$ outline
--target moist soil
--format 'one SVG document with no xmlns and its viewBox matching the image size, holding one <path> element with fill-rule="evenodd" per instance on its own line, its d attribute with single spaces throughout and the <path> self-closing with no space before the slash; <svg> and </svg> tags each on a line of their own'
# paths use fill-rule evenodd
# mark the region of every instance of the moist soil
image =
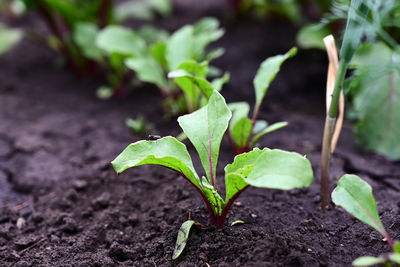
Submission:
<svg viewBox="0 0 400 267">
<path fill-rule="evenodd" d="M 262 139 L 259 146 L 296 151 L 310 158 L 315 174 L 315 180 L 310 188 L 288 192 L 250 188 L 239 197 L 229 214 L 224 227 L 221 231 L 209 226 L 204 229 L 194 227 L 183 254 L 175 262 L 171 259 L 177 233 L 181 224 L 189 218 L 208 226 L 208 214 L 201 199 L 189 183 L 172 171 L 154 166 L 144 166 L 128 170 L 118 177 L 108 163 L 129 144 L 143 138 L 129 132 L 124 123 L 126 118 L 143 114 L 147 120 L 154 122 L 161 136 L 180 134 L 176 120 L 165 121 L 156 88 L 143 85 L 124 99 L 99 100 L 95 95 L 95 89 L 105 81 L 102 77 L 84 79 L 56 66 L 56 55 L 43 46 L 24 39 L 14 50 L 0 58 L 0 266 L 349 266 L 356 257 L 363 255 L 378 255 L 389 251 L 389 247 L 377 232 L 354 219 L 341 209 L 334 207 L 327 211 L 321 210 L 319 192 L 320 153 L 324 115 L 324 92 L 327 61 L 323 52 L 303 51 L 284 65 L 281 72 L 271 87 L 259 117 L 270 122 L 289 121 L 289 126 Z M 216 44 L 226 48 L 226 54 L 215 62 L 216 66 L 231 72 L 231 81 L 222 91 L 228 102 L 241 101 L 254 102 L 252 79 L 261 61 L 269 56 L 287 51 L 293 44 L 296 29 L 282 21 L 262 22 L 248 20 L 234 21 L 224 13 L 223 4 L 202 5 L 196 2 L 177 1 L 178 5 L 173 16 L 155 23 L 172 31 L 186 23 L 192 23 L 203 15 L 219 16 L 227 30 L 226 35 Z M 350 123 L 346 123 L 332 163 L 334 184 L 343 173 L 354 173 L 366 180 L 373 186 L 383 223 L 394 239 L 400 239 L 400 164 L 356 148 Z M 228 143 L 223 140 L 217 174 L 219 182 L 223 183 L 223 167 L 234 159 Z M 44 25 L 34 16 L 24 23 L 39 28 Z M 199 160 L 194 158 L 196 170 L 202 171 Z M 241 220 L 245 223 L 231 226 L 234 220 Z M 191 155 L 196 154 L 193 148 L 188 144 Z"/>
</svg>

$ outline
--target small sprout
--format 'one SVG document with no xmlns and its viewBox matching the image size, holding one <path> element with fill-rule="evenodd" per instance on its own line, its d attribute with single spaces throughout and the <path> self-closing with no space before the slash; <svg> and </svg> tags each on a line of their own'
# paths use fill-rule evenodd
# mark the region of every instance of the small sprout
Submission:
<svg viewBox="0 0 400 267">
<path fill-rule="evenodd" d="M 111 87 L 105 86 L 101 86 L 97 89 L 96 94 L 96 96 L 101 99 L 108 99 L 112 97 L 114 93 L 113 89 Z"/>
<path fill-rule="evenodd" d="M 235 220 L 237 221 L 233 221 L 231 224 L 231 226 L 233 226 L 239 224 L 244 224 L 245 222 L 241 220 Z"/>
<path fill-rule="evenodd" d="M 217 166 L 221 141 L 227 129 L 231 116 L 231 112 L 227 106 L 225 100 L 215 89 L 209 99 L 208 104 L 193 113 L 179 117 L 177 122 L 196 149 L 206 175 L 199 176 L 194 168 L 191 158 L 185 145 L 173 137 L 169 136 L 154 140 L 147 140 L 139 141 L 128 146 L 112 163 L 116 172 L 120 173 L 132 167 L 148 164 L 160 165 L 176 171 L 189 181 L 201 195 L 209 211 L 210 217 L 210 223 L 215 225 L 219 229 L 223 227 L 226 217 L 231 206 L 240 194 L 251 185 L 261 188 L 288 190 L 307 187 L 312 183 L 313 174 L 310 162 L 299 154 L 280 150 L 264 148 L 263 150 L 256 148 L 249 152 L 237 155 L 232 164 L 225 165 L 225 200 L 221 197 L 217 190 Z M 178 246 L 179 250 L 184 248 Z"/>
<path fill-rule="evenodd" d="M 149 133 L 153 131 L 154 131 L 154 125 L 149 122 L 145 121 L 144 117 L 140 115 L 138 115 L 136 119 L 134 119 L 128 118 L 126 121 L 126 125 L 132 132 L 141 136 L 145 136 Z M 155 137 L 155 135 L 153 136 L 149 135 L 149 138 L 151 137 Z M 156 139 L 147 139 L 150 140 L 154 140 Z"/>
<path fill-rule="evenodd" d="M 353 261 L 353 266 L 370 266 L 382 263 L 391 266 L 390 262 L 400 263 L 400 244 L 397 240 L 394 243 L 381 222 L 375 200 L 373 195 L 371 186 L 357 176 L 347 174 L 340 179 L 336 188 L 332 193 L 332 200 L 336 205 L 344 208 L 349 213 L 364 223 L 372 227 L 384 236 L 393 252 L 393 253 L 385 254 L 378 257 L 364 256 Z"/>
<path fill-rule="evenodd" d="M 178 232 L 177 239 L 175 247 L 172 258 L 174 260 L 178 258 L 180 256 L 184 249 L 187 243 L 189 237 L 190 231 L 193 225 L 201 225 L 192 220 L 187 220 L 189 221 L 185 221 L 181 226 Z"/>
</svg>

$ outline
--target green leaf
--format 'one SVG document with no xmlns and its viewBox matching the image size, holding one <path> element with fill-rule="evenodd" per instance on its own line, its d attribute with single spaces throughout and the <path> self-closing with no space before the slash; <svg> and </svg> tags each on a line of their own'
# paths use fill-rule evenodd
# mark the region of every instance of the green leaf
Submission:
<svg viewBox="0 0 400 267">
<path fill-rule="evenodd" d="M 219 150 L 221 141 L 228 126 L 228 123 L 231 117 L 231 113 L 227 106 L 223 97 L 215 90 L 210 98 L 208 104 L 202 108 L 190 114 L 179 117 L 178 122 L 180 126 L 196 149 L 198 153 L 204 169 L 210 182 L 211 182 L 211 177 L 216 177 L 216 168 L 218 161 Z"/>
<path fill-rule="evenodd" d="M 376 257 L 370 256 L 362 256 L 353 261 L 352 264 L 354 266 L 371 266 L 384 263 L 385 261 L 384 259 Z"/>
<path fill-rule="evenodd" d="M 396 253 L 400 253 L 400 242 L 399 241 L 395 241 L 394 244 L 394 252 Z"/>
<path fill-rule="evenodd" d="M 111 25 L 102 30 L 98 35 L 96 42 L 97 46 L 108 53 L 117 53 L 126 56 L 141 56 L 146 54 L 146 50 L 145 41 L 135 33 L 127 28 L 120 26 L 115 25 Z"/>
<path fill-rule="evenodd" d="M 372 189 L 370 185 L 358 177 L 358 176 L 346 174 L 340 179 L 336 188 L 332 193 L 332 199 L 335 205 L 343 207 L 346 211 L 364 223 L 369 225 L 385 236 L 387 235 L 379 217 L 378 211 L 374 197 L 372 193 Z"/>
<path fill-rule="evenodd" d="M 232 103 L 229 103 L 228 106 L 232 113 L 232 118 L 230 122 L 230 131 L 232 132 L 233 127 L 239 120 L 243 118 L 247 118 L 249 113 L 250 107 L 248 103 L 246 102 L 236 102 Z"/>
<path fill-rule="evenodd" d="M 400 159 L 400 143 L 398 142 L 400 134 L 400 69 L 397 67 L 400 62 L 400 55 L 394 53 L 381 43 L 362 47 L 357 53 L 352 63 L 358 74 L 355 78 L 359 78 L 354 92 L 353 109 L 358 119 L 356 126 L 356 131 L 357 140 L 360 146 L 375 151 L 392 159 Z"/>
<path fill-rule="evenodd" d="M 163 69 L 167 69 L 166 50 L 167 46 L 166 43 L 156 43 L 150 47 L 150 52 L 154 59 L 161 65 Z"/>
<path fill-rule="evenodd" d="M 79 23 L 75 26 L 75 30 L 73 32 L 73 37 L 75 42 L 80 48 L 82 52 L 87 58 L 92 59 L 98 61 L 102 61 L 102 52 L 96 45 L 96 41 L 97 35 L 99 31 L 97 25 L 93 23 Z"/>
<path fill-rule="evenodd" d="M 177 237 L 177 239 L 172 258 L 174 260 L 178 258 L 180 256 L 184 249 L 187 243 L 189 236 L 191 228 L 196 222 L 192 220 L 188 220 L 183 223 L 180 228 Z"/>
<path fill-rule="evenodd" d="M 257 120 L 254 125 L 253 130 L 253 134 L 257 134 L 261 132 L 262 130 L 266 129 L 268 125 L 267 121 L 263 120 Z"/>
<path fill-rule="evenodd" d="M 200 77 L 205 78 L 208 72 L 208 62 L 204 61 L 206 62 L 199 63 L 195 61 L 191 60 L 187 60 L 189 61 L 185 61 L 181 62 L 177 68 L 179 70 L 184 70 L 191 74 L 191 75 Z"/>
<path fill-rule="evenodd" d="M 211 82 L 212 87 L 216 90 L 220 92 L 222 89 L 223 85 L 229 82 L 230 76 L 228 72 L 225 72 L 223 76 L 222 77 L 213 79 Z"/>
<path fill-rule="evenodd" d="M 210 184 L 206 178 L 202 176 L 202 179 L 203 191 L 207 199 L 211 205 L 214 215 L 221 215 L 224 205 L 224 201 L 217 191 L 215 187 Z"/>
<path fill-rule="evenodd" d="M 168 64 L 169 70 L 174 70 L 184 61 L 192 59 L 193 43 L 194 42 L 193 37 L 193 26 L 187 25 L 173 33 L 167 43 L 166 53 L 166 57 Z"/>
<path fill-rule="evenodd" d="M 206 47 L 211 43 L 217 40 L 223 36 L 225 30 L 219 29 L 219 21 L 214 18 L 204 18 L 198 22 L 194 25 L 194 29 L 193 33 L 194 37 L 193 48 L 193 54 L 194 58 L 198 60 L 202 60 L 204 56 Z M 222 51 L 220 49 L 218 52 L 214 52 L 213 56 L 220 56 Z"/>
<path fill-rule="evenodd" d="M 399 264 L 400 264 L 400 253 L 390 253 L 389 255 L 389 259 L 393 262 Z"/>
<path fill-rule="evenodd" d="M 250 144 L 250 147 L 254 147 L 255 145 L 261 137 L 267 134 L 280 129 L 288 125 L 288 123 L 286 122 L 279 122 L 271 125 L 266 128 L 253 137 L 253 138 Z"/>
<path fill-rule="evenodd" d="M 232 164 L 228 164 L 225 168 L 225 185 L 226 189 L 225 204 L 226 205 L 230 202 L 232 198 L 236 196 L 238 192 L 240 192 L 249 185 L 245 180 L 250 174 L 257 160 L 263 152 L 269 150 L 266 148 L 262 150 L 256 148 L 249 152 L 241 154 L 236 156 Z"/>
<path fill-rule="evenodd" d="M 281 66 L 285 60 L 294 56 L 297 52 L 297 48 L 293 48 L 286 53 L 286 54 L 274 56 L 267 59 L 261 64 L 255 77 L 253 81 L 254 86 L 256 95 L 256 105 L 260 105 L 265 95 L 270 84 L 274 79 L 279 71 Z"/>
<path fill-rule="evenodd" d="M 242 220 L 235 220 L 237 221 L 233 221 L 231 224 L 231 226 L 234 226 L 240 224 L 244 224 L 244 221 Z"/>
<path fill-rule="evenodd" d="M 231 132 L 231 135 L 234 142 L 238 148 L 242 148 L 245 147 L 251 135 L 252 127 L 252 122 L 249 118 L 245 117 L 243 117 L 233 125 Z"/>
<path fill-rule="evenodd" d="M 9 50 L 17 43 L 22 39 L 23 35 L 22 31 L 21 30 L 13 29 L 8 29 L 4 24 L 0 23 L 0 54 L 2 54 L 8 51 Z"/>
<path fill-rule="evenodd" d="M 145 41 L 147 45 L 152 45 L 158 43 L 163 43 L 167 41 L 170 34 L 166 31 L 155 27 L 150 25 L 143 25 L 137 32 L 137 34 Z"/>
<path fill-rule="evenodd" d="M 132 167 L 148 164 L 154 164 L 166 167 L 176 171 L 182 175 L 198 188 L 201 189 L 200 181 L 185 145 L 172 137 L 165 137 L 160 139 L 152 141 L 139 141 L 130 145 L 116 158 L 112 162 L 113 167 L 117 173 L 121 173 L 125 170 Z"/>
<path fill-rule="evenodd" d="M 146 82 L 152 83 L 156 85 L 160 88 L 167 88 L 168 86 L 167 80 L 165 78 L 164 73 L 162 69 L 159 65 L 154 59 L 149 57 L 143 58 L 130 58 L 125 61 L 126 66 L 136 72 L 139 80 Z"/>
<path fill-rule="evenodd" d="M 323 38 L 327 36 L 331 33 L 328 27 L 318 27 L 318 24 L 310 24 L 300 29 L 300 30 L 297 35 L 297 43 L 301 48 L 306 49 L 311 49 L 315 48 L 318 49 L 325 50 L 325 46 L 323 42 Z"/>
<path fill-rule="evenodd" d="M 304 157 L 297 153 L 284 151 L 276 149 L 277 150 L 267 150 L 259 156 L 249 176 L 243 180 L 251 185 L 257 187 L 274 189 L 289 190 L 296 188 L 301 188 L 309 186 L 313 179 L 313 173 L 310 162 Z"/>
</svg>

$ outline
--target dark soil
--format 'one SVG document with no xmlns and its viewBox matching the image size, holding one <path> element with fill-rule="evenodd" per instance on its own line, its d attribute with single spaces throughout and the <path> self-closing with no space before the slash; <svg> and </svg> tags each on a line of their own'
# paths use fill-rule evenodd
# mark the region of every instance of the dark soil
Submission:
<svg viewBox="0 0 400 267">
<path fill-rule="evenodd" d="M 0 205 L 0 266 L 312 266 L 349 266 L 356 257 L 363 255 L 378 255 L 390 249 L 377 232 L 357 221 L 337 207 L 325 212 L 319 208 L 319 165 L 323 119 L 326 61 L 324 53 L 304 51 L 285 65 L 270 89 L 260 117 L 271 122 L 286 120 L 289 126 L 261 140 L 261 146 L 291 150 L 308 156 L 313 165 L 316 179 L 309 189 L 286 192 L 250 188 L 238 199 L 228 216 L 225 228 L 219 231 L 210 226 L 204 230 L 194 228 L 184 252 L 178 260 L 172 262 L 171 257 L 179 227 L 188 217 L 207 225 L 208 215 L 201 199 L 186 181 L 170 170 L 149 166 L 132 169 L 117 177 L 108 163 L 129 144 L 141 138 L 130 134 L 123 121 L 140 113 L 155 124 L 161 135 L 177 135 L 179 131 L 176 121 L 165 122 L 156 88 L 143 87 L 125 99 L 100 100 L 95 97 L 95 90 L 102 82 L 102 78 L 82 80 L 67 70 L 57 69 L 54 65 L 55 55 L 41 46 L 25 40 L 10 53 L 0 58 Z M 281 22 L 272 24 L 250 21 L 232 22 L 225 18 L 227 34 L 218 44 L 226 48 L 227 53 L 215 64 L 231 72 L 231 83 L 222 91 L 229 101 L 253 101 L 252 79 L 261 61 L 268 56 L 284 52 L 293 45 L 295 29 Z M 373 186 L 383 222 L 394 239 L 400 239 L 400 164 L 369 153 L 359 151 L 354 145 L 350 123 L 346 124 L 333 161 L 333 175 L 336 179 L 345 173 L 357 173 Z M 216 15 L 223 18 L 222 5 L 213 4 L 211 8 L 200 5 L 194 7 L 180 0 L 175 16 L 156 22 L 171 30 L 205 15 Z M 218 172 L 219 179 L 223 180 L 223 167 L 233 159 L 228 143 L 223 141 Z M 239 219 L 246 223 L 231 227 L 230 223 Z"/>
</svg>

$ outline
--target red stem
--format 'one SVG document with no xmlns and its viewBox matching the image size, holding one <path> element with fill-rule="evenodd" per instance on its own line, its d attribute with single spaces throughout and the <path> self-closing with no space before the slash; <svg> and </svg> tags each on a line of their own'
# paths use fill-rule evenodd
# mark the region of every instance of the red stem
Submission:
<svg viewBox="0 0 400 267">
<path fill-rule="evenodd" d="M 223 227 L 224 223 L 225 220 L 228 212 L 230 208 L 239 195 L 246 189 L 250 186 L 248 185 L 247 185 L 239 191 L 232 197 L 224 208 L 221 215 L 217 217 L 217 229 L 221 229 Z"/>
</svg>

